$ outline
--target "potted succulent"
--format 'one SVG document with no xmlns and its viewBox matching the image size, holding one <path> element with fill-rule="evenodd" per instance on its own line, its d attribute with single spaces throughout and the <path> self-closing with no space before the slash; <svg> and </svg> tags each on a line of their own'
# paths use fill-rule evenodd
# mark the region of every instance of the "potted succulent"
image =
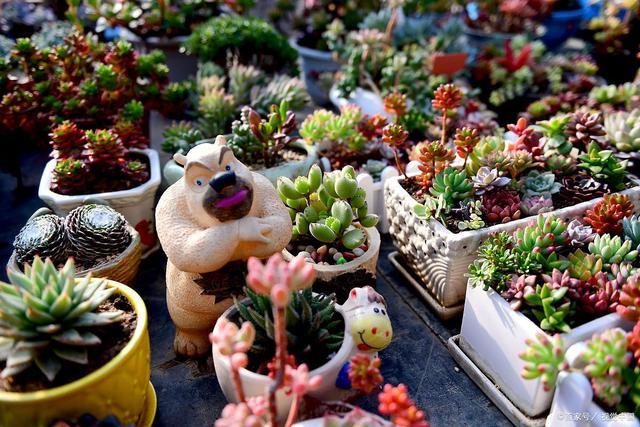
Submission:
<svg viewBox="0 0 640 427">
<path fill-rule="evenodd" d="M 630 168 L 633 173 L 637 175 L 640 167 L 638 153 L 640 150 L 640 124 L 640 108 L 636 108 L 630 111 L 619 111 L 605 114 L 604 121 L 604 127 L 608 137 L 611 141 L 617 151 L 616 155 L 620 158 L 625 159 L 630 159 Z"/>
<path fill-rule="evenodd" d="M 128 285 L 133 284 L 138 271 L 142 249 L 139 233 L 129 225 L 124 217 L 113 209 L 104 205 L 88 204 L 73 209 L 66 218 L 59 217 L 46 207 L 36 211 L 14 239 L 14 251 L 6 266 L 9 271 L 22 272 L 22 265 L 32 263 L 35 256 L 51 259 L 54 265 L 58 266 L 63 264 L 70 255 L 76 262 L 75 277 L 83 277 L 90 274 Z"/>
<path fill-rule="evenodd" d="M 286 418 L 288 427 L 295 421 L 303 397 L 307 394 L 324 401 L 336 400 L 354 388 L 370 392 L 378 383 L 371 384 L 370 377 L 379 378 L 379 362 L 374 363 L 366 353 L 376 354 L 388 346 L 392 338 L 392 330 L 384 299 L 370 287 L 354 288 L 343 305 L 335 305 L 333 298 L 311 292 L 310 287 L 314 280 L 316 270 L 300 256 L 286 263 L 280 255 L 273 255 L 264 266 L 256 257 L 249 260 L 247 281 L 249 298 L 236 302 L 217 322 L 211 335 L 216 376 L 226 397 L 232 403 L 223 410 L 222 418 L 226 418 L 235 409 L 255 403 L 246 415 L 265 416 L 272 425 Z M 344 375 L 345 365 L 350 362 L 363 368 L 355 371 L 365 375 Z M 286 312 L 298 316 L 298 322 L 292 322 Z M 378 374 L 369 376 L 370 367 Z"/>
<path fill-rule="evenodd" d="M 561 46 L 567 39 L 576 35 L 587 15 L 587 12 L 590 2 L 585 0 L 559 0 L 551 2 L 551 11 L 543 22 L 545 30 L 542 40 L 549 49 L 555 49 Z"/>
<path fill-rule="evenodd" d="M 523 378 L 534 379 L 540 377 L 547 388 L 556 386 L 553 403 L 546 424 L 552 426 L 566 425 L 567 421 L 576 425 L 583 420 L 592 420 L 591 425 L 607 425 L 638 426 L 640 422 L 637 417 L 639 410 L 637 402 L 637 385 L 640 374 L 638 363 L 638 345 L 640 337 L 640 324 L 637 323 L 629 333 L 621 328 L 610 328 L 595 334 L 587 340 L 573 344 L 567 349 L 561 336 L 557 335 L 550 339 L 545 336 L 540 336 L 527 342 L 528 347 L 520 357 L 527 362 L 522 372 Z M 581 414 L 571 419 L 571 414 Z"/>
<path fill-rule="evenodd" d="M 51 132 L 52 160 L 47 163 L 42 175 L 38 192 L 39 197 L 58 215 L 65 215 L 88 200 L 101 199 L 121 212 L 127 220 L 139 232 L 144 251 L 148 251 L 157 245 L 153 223 L 153 211 L 155 194 L 160 182 L 160 170 L 157 152 L 150 149 L 136 150 L 134 145 L 128 145 L 139 139 L 123 138 L 118 128 L 83 131 L 74 123 L 65 121 Z"/>
<path fill-rule="evenodd" d="M 493 381 L 505 396 L 529 417 L 535 417 L 547 410 L 551 402 L 553 385 L 545 384 L 541 380 L 526 382 L 518 375 L 525 363 L 517 357 L 526 348 L 525 340 L 546 334 L 545 339 L 551 339 L 550 334 L 560 331 L 567 346 L 587 338 L 595 332 L 620 325 L 622 320 L 616 312 L 631 312 L 634 308 L 632 277 L 637 264 L 637 216 L 631 216 L 634 207 L 626 196 L 615 194 L 606 196 L 580 219 L 574 219 L 569 223 L 555 216 L 538 216 L 535 222 L 510 234 L 503 232 L 490 236 L 479 246 L 479 258 L 469 268 L 469 280 L 459 343 L 460 347 L 482 373 Z M 501 340 L 491 339 L 499 335 Z"/>
<path fill-rule="evenodd" d="M 458 129 L 453 138 L 459 160 L 452 164 L 456 154 L 445 145 L 446 137 L 420 147 L 420 174 L 386 181 L 385 200 L 392 239 L 410 270 L 419 278 L 431 297 L 428 301 L 442 316 L 451 316 L 460 312 L 466 289 L 465 273 L 469 264 L 475 259 L 478 245 L 491 234 L 500 231 L 510 231 L 528 224 L 527 216 L 554 211 L 556 215 L 565 218 L 581 215 L 606 193 L 621 191 L 637 202 L 640 192 L 633 181 L 627 181 L 624 163 L 617 160 L 612 151 L 599 147 L 608 144 L 600 115 L 577 112 L 566 118 L 530 126 L 524 118 L 509 127 L 509 133 L 480 138 L 474 128 Z M 437 91 L 435 104 L 444 114 L 460 104 L 460 95 L 454 86 L 444 86 Z M 423 202 L 417 208 L 416 201 Z"/>
<path fill-rule="evenodd" d="M 313 266 L 317 273 L 317 279 L 314 285 L 314 291 L 326 293 L 336 293 L 338 302 L 343 302 L 348 296 L 351 288 L 367 285 L 375 286 L 376 267 L 380 246 L 380 235 L 375 227 L 379 218 L 374 214 L 369 214 L 365 191 L 358 186 L 355 169 L 347 165 L 341 170 L 322 173 L 318 165 L 313 165 L 307 176 L 296 177 L 295 182 L 288 178 L 282 177 L 278 179 L 277 189 L 280 196 L 288 208 L 292 219 L 293 235 L 290 243 L 283 253 L 285 259 L 289 260 L 297 256 L 304 256 Z"/>
<path fill-rule="evenodd" d="M 0 335 L 0 362 L 2 382 L 0 394 L 0 421 L 3 425 L 22 426 L 46 425 L 62 417 L 74 417 L 89 412 L 100 418 L 113 415 L 127 425 L 146 421 L 145 412 L 154 413 L 155 394 L 150 381 L 150 353 L 146 308 L 140 296 L 131 289 L 119 283 L 87 276 L 82 279 L 75 279 L 73 259 L 69 259 L 59 271 L 50 260 L 43 261 L 37 256 L 31 265 L 26 265 L 24 273 L 8 271 L 10 283 L 1 283 L 2 331 Z"/>
</svg>

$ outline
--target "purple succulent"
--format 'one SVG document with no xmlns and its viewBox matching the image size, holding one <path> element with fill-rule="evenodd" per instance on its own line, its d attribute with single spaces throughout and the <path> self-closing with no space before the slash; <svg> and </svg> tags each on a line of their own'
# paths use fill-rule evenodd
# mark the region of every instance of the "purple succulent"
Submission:
<svg viewBox="0 0 640 427">
<path fill-rule="evenodd" d="M 541 195 L 525 196 L 521 201 L 521 209 L 523 213 L 527 216 L 531 216 L 546 212 L 550 212 L 554 209 L 552 199 Z"/>
<path fill-rule="evenodd" d="M 535 292 L 536 275 L 522 275 L 513 275 L 507 285 L 507 290 L 502 293 L 502 295 L 510 304 L 511 308 L 515 311 L 519 311 L 525 302 L 525 297 L 530 294 Z"/>
<path fill-rule="evenodd" d="M 568 224 L 567 229 L 568 239 L 570 240 L 570 244 L 576 247 L 580 247 L 585 246 L 592 242 L 597 234 L 594 231 L 591 226 L 581 223 L 579 220 L 575 219 Z"/>
<path fill-rule="evenodd" d="M 473 184 L 476 190 L 476 194 L 480 195 L 497 187 L 502 187 L 507 185 L 511 182 L 511 178 L 500 176 L 500 172 L 496 168 L 492 169 L 486 166 L 481 166 L 475 176 L 472 177 Z"/>
</svg>

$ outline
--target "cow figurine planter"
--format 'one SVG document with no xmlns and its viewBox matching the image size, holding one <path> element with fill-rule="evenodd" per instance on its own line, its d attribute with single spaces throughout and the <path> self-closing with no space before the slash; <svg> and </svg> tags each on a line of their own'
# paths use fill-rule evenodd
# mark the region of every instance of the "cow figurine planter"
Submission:
<svg viewBox="0 0 640 427">
<path fill-rule="evenodd" d="M 176 326 L 174 348 L 177 354 L 191 357 L 206 354 L 210 349 L 208 335 L 218 318 L 232 303 L 231 295 L 241 294 L 245 282 L 244 267 L 249 257 L 265 258 L 284 249 L 291 237 L 291 222 L 288 212 L 271 183 L 264 177 L 251 171 L 234 157 L 223 136 L 218 136 L 214 143 L 199 144 L 186 155 L 176 155 L 174 159 L 185 167 L 185 176 L 168 188 L 159 201 L 156 213 L 156 220 L 159 239 L 168 258 L 166 275 L 167 303 L 171 317 Z"/>
</svg>

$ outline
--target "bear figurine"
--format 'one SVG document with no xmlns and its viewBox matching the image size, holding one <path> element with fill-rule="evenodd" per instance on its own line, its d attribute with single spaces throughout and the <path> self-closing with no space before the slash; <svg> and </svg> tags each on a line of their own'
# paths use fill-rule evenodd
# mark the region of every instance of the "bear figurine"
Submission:
<svg viewBox="0 0 640 427">
<path fill-rule="evenodd" d="M 232 303 L 231 295 L 239 295 L 245 282 L 243 270 L 249 257 L 265 258 L 283 250 L 291 239 L 291 220 L 288 212 L 272 184 L 264 176 L 250 171 L 248 167 L 236 159 L 223 136 L 218 136 L 213 143 L 202 143 L 191 149 L 187 155 L 176 154 L 173 158 L 185 168 L 185 176 L 168 188 L 160 199 L 156 211 L 157 234 L 168 259 L 166 274 L 166 293 L 168 309 L 176 328 L 174 347 L 176 354 L 192 357 L 206 354 L 211 348 L 208 337 L 217 319 Z"/>
</svg>

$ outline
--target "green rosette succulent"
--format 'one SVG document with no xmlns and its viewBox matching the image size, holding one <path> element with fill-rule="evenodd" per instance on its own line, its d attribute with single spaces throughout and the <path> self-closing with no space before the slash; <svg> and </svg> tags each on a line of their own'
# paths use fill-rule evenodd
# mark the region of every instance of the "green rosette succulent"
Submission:
<svg viewBox="0 0 640 427">
<path fill-rule="evenodd" d="M 588 246 L 589 252 L 593 255 L 599 256 L 602 259 L 604 266 L 608 266 L 612 264 L 619 264 L 625 262 L 632 262 L 638 257 L 638 251 L 632 248 L 632 240 L 626 240 L 623 242 L 619 236 L 612 236 L 608 234 L 601 235 L 596 235 L 594 240 Z"/>
<path fill-rule="evenodd" d="M 299 236 L 306 235 L 313 237 L 317 241 L 325 244 L 339 242 L 346 248 L 351 250 L 359 247 L 366 242 L 366 234 L 363 228 L 374 227 L 378 221 L 377 215 L 369 214 L 368 209 L 365 190 L 358 186 L 356 178 L 356 173 L 353 167 L 347 166 L 340 171 L 328 172 L 323 175 L 319 167 L 315 164 L 310 170 L 307 177 L 298 177 L 293 181 L 285 177 L 279 177 L 277 187 L 280 196 L 287 206 L 293 221 L 293 235 L 292 240 Z"/>
<path fill-rule="evenodd" d="M 573 147 L 567 140 L 565 134 L 566 127 L 571 117 L 568 115 L 558 115 L 546 121 L 539 121 L 532 127 L 537 131 L 541 132 L 545 138 L 544 149 L 546 154 L 554 153 L 559 154 L 566 155 L 570 153 Z"/>
<path fill-rule="evenodd" d="M 520 359 L 526 362 L 521 374 L 524 379 L 532 379 L 541 378 L 543 386 L 546 391 L 551 391 L 555 387 L 558 374 L 560 371 L 567 368 L 564 358 L 565 357 L 564 342 L 560 334 L 556 334 L 550 338 L 544 332 L 536 335 L 536 339 L 526 339 L 527 349 L 519 355 Z"/>
<path fill-rule="evenodd" d="M 515 243 L 514 250 L 522 254 L 528 253 L 532 253 L 535 260 L 542 266 L 545 271 L 550 271 L 556 268 L 561 270 L 568 267 L 569 261 L 558 255 L 558 250 L 567 243 L 568 238 L 567 231 L 567 225 L 565 221 L 554 216 L 546 216 L 539 215 L 534 222 L 523 229 L 518 229 L 514 234 Z"/>
<path fill-rule="evenodd" d="M 640 150 L 640 109 L 637 108 L 629 112 L 621 111 L 607 115 L 604 120 L 604 126 L 608 137 L 618 150 L 622 152 L 635 152 Z"/>
<path fill-rule="evenodd" d="M 433 218 L 437 220 L 443 220 L 443 215 L 447 213 L 448 207 L 444 198 L 443 193 L 437 197 L 426 196 L 423 204 L 416 204 L 413 209 L 415 214 L 421 219 L 427 220 Z"/>
<path fill-rule="evenodd" d="M 591 254 L 587 254 L 580 249 L 579 249 L 568 256 L 569 263 L 568 270 L 571 276 L 572 277 L 584 281 L 586 281 L 593 277 L 603 269 L 603 262 L 600 257 Z"/>
<path fill-rule="evenodd" d="M 448 207 L 453 206 L 456 201 L 463 201 L 471 197 L 473 190 L 473 185 L 466 172 L 457 170 L 451 167 L 449 167 L 437 174 L 434 178 L 430 192 L 433 196 L 438 197 L 443 196 Z"/>
<path fill-rule="evenodd" d="M 563 287 L 553 290 L 546 282 L 545 284 L 536 286 L 535 293 L 529 293 L 524 297 L 532 313 L 540 323 L 541 330 L 550 331 L 556 331 L 567 332 L 572 330 L 565 319 L 572 314 L 572 303 L 568 298 L 564 298 L 569 288 Z"/>
<path fill-rule="evenodd" d="M 522 179 L 522 190 L 525 196 L 529 197 L 536 196 L 543 196 L 548 197 L 560 191 L 561 187 L 560 183 L 555 182 L 555 175 L 551 172 L 541 172 L 534 170 Z"/>
<path fill-rule="evenodd" d="M 0 282 L 0 360 L 5 361 L 6 365 L 0 376 L 7 379 L 34 366 L 41 371 L 50 382 L 54 380 L 64 364 L 71 363 L 86 365 L 88 361 L 88 348 L 101 344 L 101 340 L 91 329 L 117 322 L 122 315 L 121 311 L 110 311 L 98 312 L 98 308 L 115 292 L 117 288 L 109 287 L 104 279 L 94 279 L 89 275 L 76 281 L 74 261 L 71 257 L 61 269 L 57 270 L 49 259 L 43 262 L 39 257 L 35 257 L 32 266 L 26 265 L 23 273 L 8 271 L 10 283 Z"/>
<path fill-rule="evenodd" d="M 588 148 L 587 152 L 579 157 L 579 167 L 588 171 L 594 178 L 603 180 L 610 184 L 616 190 L 621 190 L 625 188 L 624 181 L 626 177 L 626 162 L 621 162 L 616 158 L 611 150 L 607 150 L 601 149 L 597 143 L 591 143 Z"/>
<path fill-rule="evenodd" d="M 640 219 L 635 215 L 623 218 L 623 230 L 624 238 L 632 242 L 632 247 L 636 249 L 640 248 Z"/>
</svg>

